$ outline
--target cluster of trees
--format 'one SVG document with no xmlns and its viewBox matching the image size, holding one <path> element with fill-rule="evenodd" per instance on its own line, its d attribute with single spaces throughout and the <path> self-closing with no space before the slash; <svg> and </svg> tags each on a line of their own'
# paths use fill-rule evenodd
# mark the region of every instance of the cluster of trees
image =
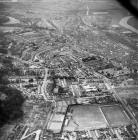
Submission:
<svg viewBox="0 0 138 140">
<path fill-rule="evenodd" d="M 25 100 L 20 91 L 14 88 L 9 86 L 8 76 L 11 72 L 12 68 L 13 68 L 12 59 L 10 59 L 6 57 L 1 56 L 0 59 L 0 65 L 1 63 L 0 72 L 0 128 L 4 125 L 8 123 L 10 123 L 18 119 L 21 119 L 23 117 L 23 113 L 22 106 Z"/>
<path fill-rule="evenodd" d="M 23 114 L 22 106 L 25 100 L 21 93 L 22 92 L 18 90 L 9 86 L 8 76 L 11 72 L 13 67 L 12 60 L 11 58 L 5 57 L 3 56 L 7 53 L 9 42 L 6 36 L 5 35 L 9 33 L 5 33 L 1 31 L 0 32 L 0 128 L 4 127 L 2 126 L 6 124 L 7 124 L 22 118 L 24 113 Z M 9 20 L 7 16 L 4 15 L 7 15 L 7 9 L 9 8 L 5 3 L 1 3 L 0 8 L 0 25 L 2 25 L 8 21 Z M 2 129 L 0 129 L 1 132 Z"/>
<path fill-rule="evenodd" d="M 22 104 L 23 106 L 24 101 L 24 97 L 22 96 L 20 91 L 16 89 L 10 87 L 4 86 L 6 85 L 1 85 L 0 88 L 0 92 L 1 90 L 0 94 L 5 94 L 6 98 L 3 100 L 0 99 L 0 126 L 1 128 L 4 124 L 13 122 L 14 121 L 23 117 Z"/>
</svg>

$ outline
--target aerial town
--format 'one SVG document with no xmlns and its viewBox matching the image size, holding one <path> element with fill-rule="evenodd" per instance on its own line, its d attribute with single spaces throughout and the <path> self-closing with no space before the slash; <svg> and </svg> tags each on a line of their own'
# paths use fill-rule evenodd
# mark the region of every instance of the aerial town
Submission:
<svg viewBox="0 0 138 140">
<path fill-rule="evenodd" d="M 13 113 L 7 109 L 9 119 L 5 124 L 1 123 L 2 118 L 0 115 L 0 140 L 138 140 L 138 47 L 138 27 L 132 27 L 126 23 L 134 17 L 124 9 L 114 0 L 70 0 L 52 0 L 54 1 L 45 0 L 45 2 L 32 2 L 34 3 L 24 2 L 2 3 L 5 7 L 1 13 L 3 14 L 0 18 L 4 20 L 0 24 L 0 32 L 4 37 L 0 39 L 0 74 L 0 102 L 0 109 L 4 107 L 16 106 L 18 109 Z M 14 116 L 18 118 L 11 121 Z M 22 100 L 16 101 L 16 100 L 22 97 Z M 10 104 L 11 98 L 14 103 Z M 22 104 L 21 109 L 17 106 Z M 4 104 L 9 102 L 9 106 Z M 14 94 L 16 91 L 18 95 Z"/>
</svg>

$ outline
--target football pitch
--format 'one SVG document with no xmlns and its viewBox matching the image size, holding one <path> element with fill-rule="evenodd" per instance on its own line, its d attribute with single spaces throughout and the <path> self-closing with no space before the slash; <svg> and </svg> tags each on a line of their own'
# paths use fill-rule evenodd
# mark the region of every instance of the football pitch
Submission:
<svg viewBox="0 0 138 140">
<path fill-rule="evenodd" d="M 107 120 L 110 126 L 113 127 L 119 126 L 126 125 L 130 123 L 130 120 L 126 113 L 119 105 L 114 105 L 116 106 L 106 106 L 101 108 L 105 116 L 105 117 Z"/>
<path fill-rule="evenodd" d="M 68 122 L 65 126 L 64 124 L 63 130 L 73 131 L 77 131 L 91 129 L 91 130 L 96 129 L 104 128 L 109 127 L 114 127 L 123 126 L 129 124 L 130 124 L 130 122 L 129 118 L 123 109 L 123 108 L 118 105 L 101 106 L 95 105 L 73 105 L 75 106 L 70 106 L 70 110 L 72 110 L 72 111 L 68 116 L 68 111 L 66 118 L 68 118 Z"/>
</svg>

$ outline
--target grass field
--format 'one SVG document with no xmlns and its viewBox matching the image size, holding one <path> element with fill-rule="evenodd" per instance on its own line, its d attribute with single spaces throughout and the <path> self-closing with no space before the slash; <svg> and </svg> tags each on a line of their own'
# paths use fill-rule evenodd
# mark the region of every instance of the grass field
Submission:
<svg viewBox="0 0 138 140">
<path fill-rule="evenodd" d="M 138 19 L 137 19 L 133 17 L 129 20 L 128 19 L 128 24 L 132 26 L 133 27 L 138 30 L 138 26 L 137 22 L 138 24 Z"/>
<path fill-rule="evenodd" d="M 110 126 L 114 127 L 119 126 L 126 125 L 130 123 L 130 121 L 123 109 L 118 105 L 113 105 L 115 106 L 109 106 L 103 107 L 101 108 L 105 116 L 105 117 L 107 120 Z"/>
<path fill-rule="evenodd" d="M 83 130 L 88 128 L 89 129 L 97 129 L 102 127 L 102 128 L 107 126 L 106 122 L 98 106 L 86 105 L 78 105 L 76 106 L 72 106 L 71 109 L 73 109 L 72 118 L 69 122 L 68 126 L 65 127 L 65 130 Z"/>
<path fill-rule="evenodd" d="M 72 111 L 72 116 L 68 123 L 68 125 L 64 126 L 63 130 L 73 131 L 91 129 L 97 129 L 104 128 L 108 127 L 108 125 L 112 127 L 116 127 L 129 124 L 130 122 L 130 121 L 123 109 L 118 105 L 108 106 L 102 106 L 102 107 L 94 105 L 77 105 L 75 106 L 71 106 L 70 108 L 73 112 Z"/>
</svg>

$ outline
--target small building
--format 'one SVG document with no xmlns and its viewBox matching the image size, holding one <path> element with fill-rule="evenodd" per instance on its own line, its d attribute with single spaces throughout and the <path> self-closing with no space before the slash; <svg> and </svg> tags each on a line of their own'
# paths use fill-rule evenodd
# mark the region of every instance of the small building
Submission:
<svg viewBox="0 0 138 140">
<path fill-rule="evenodd" d="M 80 97 L 80 89 L 78 85 L 71 85 L 70 87 L 73 94 L 73 95 L 78 97 L 79 95 Z"/>
<path fill-rule="evenodd" d="M 93 91 L 97 91 L 98 90 L 97 87 L 90 84 L 85 84 L 87 85 L 81 85 L 84 87 L 82 88 L 86 90 L 86 92 Z"/>
</svg>

